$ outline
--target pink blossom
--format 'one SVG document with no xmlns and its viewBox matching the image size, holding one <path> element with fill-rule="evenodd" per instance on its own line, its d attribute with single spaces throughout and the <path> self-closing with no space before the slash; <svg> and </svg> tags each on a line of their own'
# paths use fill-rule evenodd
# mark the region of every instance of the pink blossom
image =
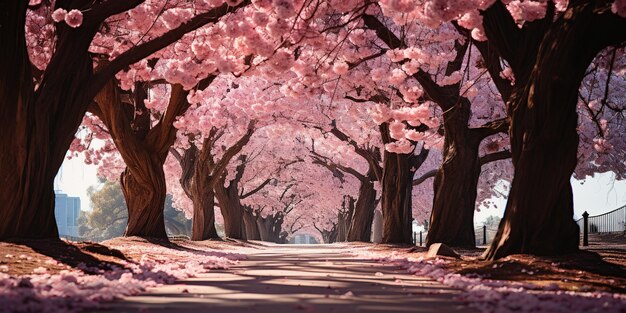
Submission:
<svg viewBox="0 0 626 313">
<path fill-rule="evenodd" d="M 390 143 L 385 145 L 385 148 L 388 152 L 400 154 L 405 154 L 412 153 L 414 149 L 414 146 L 409 141 L 405 139 L 402 139 L 395 142 Z"/>
<path fill-rule="evenodd" d="M 349 68 L 348 64 L 345 62 L 338 62 L 333 65 L 333 70 L 336 74 L 340 75 L 344 75 L 348 72 Z"/>
<path fill-rule="evenodd" d="M 64 21 L 65 18 L 67 14 L 67 12 L 65 9 L 59 8 L 52 13 L 52 17 L 53 21 L 58 23 L 59 22 Z"/>
<path fill-rule="evenodd" d="M 392 70 L 391 74 L 388 79 L 390 83 L 398 85 L 402 83 L 403 83 L 407 76 L 406 75 L 401 69 L 395 69 L 393 70 Z"/>
<path fill-rule="evenodd" d="M 83 19 L 83 15 L 81 11 L 75 9 L 70 11 L 65 15 L 64 19 L 67 24 L 68 25 L 73 28 L 76 28 L 82 25 Z"/>
</svg>

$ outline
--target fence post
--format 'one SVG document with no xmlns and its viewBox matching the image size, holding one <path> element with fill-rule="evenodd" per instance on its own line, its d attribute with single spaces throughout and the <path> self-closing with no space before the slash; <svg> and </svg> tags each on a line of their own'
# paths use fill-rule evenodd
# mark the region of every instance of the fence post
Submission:
<svg viewBox="0 0 626 313">
<path fill-rule="evenodd" d="M 416 245 L 417 245 L 417 241 L 416 236 L 417 238 L 417 232 L 413 232 L 413 244 Z"/>
<path fill-rule="evenodd" d="M 486 245 L 487 243 L 487 239 L 486 232 L 487 226 L 485 225 L 483 225 L 483 245 Z"/>
<path fill-rule="evenodd" d="M 421 247 L 423 245 L 422 234 L 423 234 L 421 230 L 419 233 L 419 241 Z"/>
<path fill-rule="evenodd" d="M 589 215 L 587 211 L 586 211 L 582 214 L 583 218 L 583 246 L 588 246 L 588 219 Z"/>
</svg>

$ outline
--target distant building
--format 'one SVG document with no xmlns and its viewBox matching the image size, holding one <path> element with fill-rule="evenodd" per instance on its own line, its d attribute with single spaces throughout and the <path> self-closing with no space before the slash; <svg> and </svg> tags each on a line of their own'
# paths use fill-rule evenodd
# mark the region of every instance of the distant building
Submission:
<svg viewBox="0 0 626 313">
<path fill-rule="evenodd" d="M 77 221 L 80 213 L 80 208 L 81 206 L 79 197 L 71 197 L 57 190 L 55 193 L 55 216 L 60 237 L 78 237 L 78 225 Z"/>
<path fill-rule="evenodd" d="M 54 180 L 55 204 L 55 216 L 60 237 L 72 237 L 76 238 L 79 236 L 78 231 L 78 225 L 77 221 L 80 213 L 81 205 L 79 197 L 71 197 L 61 191 L 61 180 L 63 173 L 63 165 L 62 165 Z"/>
<path fill-rule="evenodd" d="M 308 234 L 300 234 L 293 236 L 289 241 L 290 244 L 317 244 L 319 243 L 316 238 Z"/>
</svg>

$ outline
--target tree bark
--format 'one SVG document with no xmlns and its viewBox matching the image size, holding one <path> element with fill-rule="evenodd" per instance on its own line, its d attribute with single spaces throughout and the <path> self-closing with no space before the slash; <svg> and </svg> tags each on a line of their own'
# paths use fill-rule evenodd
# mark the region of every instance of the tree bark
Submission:
<svg viewBox="0 0 626 313">
<path fill-rule="evenodd" d="M 238 200 L 238 190 L 232 181 L 228 188 L 219 183 L 215 188 L 215 194 L 224 220 L 225 236 L 234 239 L 244 239 L 243 216 L 242 206 Z"/>
<path fill-rule="evenodd" d="M 422 147 L 420 153 L 398 154 L 389 152 L 385 150 L 384 154 L 383 163 L 381 206 L 383 217 L 383 234 L 382 243 L 399 243 L 412 244 L 412 187 L 414 172 L 421 166 L 428 156 L 429 150 Z M 380 132 L 384 144 L 392 142 L 387 123 L 380 124 Z"/>
<path fill-rule="evenodd" d="M 68 148 L 87 108 L 88 101 L 85 91 L 86 83 L 92 76 L 92 62 L 87 50 L 97 28 L 89 24 L 78 30 L 61 25 L 57 26 L 57 40 L 54 54 L 38 85 L 37 91 L 33 92 L 33 74 L 26 47 L 24 30 L 28 1 L 4 1 L 0 6 L 0 44 L 4 47 L 0 53 L 0 95 L 3 111 L 0 115 L 0 132 L 3 138 L 0 142 L 0 148 L 3 152 L 0 161 L 0 239 L 13 237 L 32 238 L 58 237 L 54 211 L 55 194 L 53 188 L 54 178 L 64 159 Z"/>
<path fill-rule="evenodd" d="M 474 221 L 473 221 L 477 191 L 477 185 L 480 174 L 479 154 L 478 150 L 481 139 L 472 136 L 467 126 L 471 114 L 470 103 L 465 99 L 452 109 L 444 113 L 444 123 L 445 137 L 443 155 L 443 161 L 434 179 L 434 198 L 430 221 L 430 227 L 426 240 L 428 246 L 434 243 L 443 243 L 450 246 L 471 248 L 475 247 Z"/>
<path fill-rule="evenodd" d="M 190 147 L 184 151 L 183 155 L 174 149 L 171 150 L 173 155 L 176 157 L 181 165 L 182 173 L 180 180 L 181 185 L 188 197 L 192 199 L 194 216 L 192 240 L 204 240 L 218 238 L 217 232 L 215 227 L 214 200 L 215 194 L 214 190 L 216 185 L 226 169 L 231 160 L 247 143 L 254 132 L 255 128 L 255 122 L 251 121 L 248 126 L 248 131 L 233 145 L 226 150 L 219 161 L 216 162 L 211 152 L 216 140 L 218 140 L 221 135 L 217 129 L 213 128 L 205 138 L 202 145 L 202 150 L 199 150 L 191 138 Z"/>
<path fill-rule="evenodd" d="M 182 156 L 175 150 L 172 151 L 173 155 L 177 158 L 181 166 L 182 172 L 180 180 L 181 185 L 187 196 L 192 200 L 193 208 L 192 233 L 191 240 L 199 241 L 219 238 L 215 225 L 215 219 L 214 208 L 215 204 L 212 178 L 209 166 L 205 162 L 205 151 L 201 153 L 195 144 L 191 142 L 191 146 L 184 152 Z M 209 147 L 204 146 L 205 149 L 209 149 Z"/>
<path fill-rule="evenodd" d="M 318 230 L 322 236 L 322 239 L 325 244 L 330 244 L 336 242 L 337 242 L 337 233 L 338 235 L 337 229 L 337 225 L 333 225 L 335 226 L 330 230 Z"/>
<path fill-rule="evenodd" d="M 515 174 L 504 215 L 495 238 L 484 256 L 489 259 L 497 259 L 511 254 L 524 253 L 539 255 L 555 255 L 578 251 L 579 229 L 573 218 L 573 198 L 570 179 L 576 165 L 578 141 L 576 108 L 580 83 L 588 66 L 601 49 L 626 41 L 626 32 L 612 32 L 606 30 L 617 29 L 626 29 L 626 20 L 610 12 L 611 1 L 589 1 L 572 2 L 566 12 L 557 19 L 543 38 L 535 64 L 530 64 L 533 70 L 527 85 L 515 90 L 511 99 L 512 107 L 511 144 Z"/>
<path fill-rule="evenodd" d="M 383 217 L 383 234 L 382 243 L 411 243 L 412 239 L 412 231 L 411 227 L 412 217 L 412 181 L 414 172 L 411 169 L 412 163 L 410 154 L 396 154 L 385 151 L 384 156 L 382 191 L 381 202 Z"/>
<path fill-rule="evenodd" d="M 376 179 L 372 171 L 370 170 L 365 180 L 361 180 L 358 197 L 356 202 L 353 216 L 347 238 L 347 241 L 351 241 L 370 242 L 372 231 L 372 225 L 374 217 L 374 213 L 376 206 L 376 193 L 373 183 Z"/>
<path fill-rule="evenodd" d="M 380 210 L 375 210 L 374 212 L 374 216 L 372 228 L 372 242 L 375 243 L 381 243 L 382 241 L 383 225 L 383 221 L 382 214 Z"/>
<path fill-rule="evenodd" d="M 246 155 L 242 155 L 238 158 L 242 163 L 235 168 L 236 176 L 229 183 L 228 187 L 224 187 L 226 180 L 226 173 L 222 174 L 220 178 L 217 182 L 214 188 L 216 197 L 224 220 L 225 236 L 234 239 L 245 239 L 243 214 L 243 210 L 240 199 L 238 184 L 242 177 L 245 167 Z"/>
<path fill-rule="evenodd" d="M 166 192 L 165 178 L 161 161 L 158 159 L 151 158 L 146 161 L 141 168 L 135 168 L 132 174 L 127 168 L 121 175 L 121 185 L 128 209 L 128 224 L 126 229 L 125 236 L 135 236 L 148 237 L 167 238 L 164 222 L 164 215 L 163 211 L 164 207 Z"/>
<path fill-rule="evenodd" d="M 281 234 L 283 234 L 282 227 L 284 220 L 282 214 L 276 212 L 276 214 L 265 216 L 267 217 L 258 216 L 257 223 L 259 227 L 260 232 L 262 241 L 265 241 L 277 243 L 282 243 L 282 238 Z"/>
<path fill-rule="evenodd" d="M 254 214 L 253 209 L 249 207 L 243 206 L 243 215 L 245 230 L 246 240 L 261 240 L 261 236 L 259 228 L 257 222 L 258 216 Z"/>
<path fill-rule="evenodd" d="M 214 199 L 214 193 L 212 187 L 205 187 L 199 184 L 199 186 L 193 190 L 192 195 L 193 208 L 192 233 L 192 240 L 199 241 L 219 238 L 215 225 L 215 217 L 214 208 L 215 204 Z"/>
<path fill-rule="evenodd" d="M 127 167 L 121 176 L 121 183 L 129 213 L 129 218 L 125 236 L 139 236 L 146 237 L 167 238 L 164 225 L 164 216 L 163 212 L 166 193 L 166 189 L 163 166 L 170 148 L 175 140 L 176 129 L 172 126 L 176 117 L 185 112 L 189 105 L 186 99 L 187 93 L 180 85 L 173 85 L 167 112 L 153 128 L 150 119 L 146 118 L 149 114 L 144 102 L 147 97 L 146 85 L 137 83 L 132 94 L 132 105 L 121 101 L 121 91 L 115 81 L 111 79 L 96 96 L 97 107 L 89 108 L 106 126 L 117 147 Z M 142 114 L 134 114 L 137 110 Z"/>
<path fill-rule="evenodd" d="M 350 230 L 351 223 L 354 215 L 355 199 L 350 196 L 345 196 L 342 206 L 342 210 L 340 210 L 338 214 L 337 231 L 336 242 L 343 242 L 347 241 L 347 237 Z"/>
</svg>

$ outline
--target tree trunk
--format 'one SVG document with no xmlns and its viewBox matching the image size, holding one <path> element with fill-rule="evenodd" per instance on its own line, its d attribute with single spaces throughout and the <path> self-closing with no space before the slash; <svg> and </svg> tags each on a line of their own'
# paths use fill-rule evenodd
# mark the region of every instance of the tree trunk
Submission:
<svg viewBox="0 0 626 313">
<path fill-rule="evenodd" d="M 474 220 L 474 214 L 478 181 L 480 174 L 479 151 L 480 139 L 473 136 L 468 128 L 468 123 L 471 113 L 469 100 L 465 99 L 444 114 L 444 122 L 445 138 L 443 154 L 443 161 L 434 179 L 434 197 L 429 229 L 426 241 L 428 246 L 434 243 L 443 243 L 450 246 L 471 248 L 475 247 Z"/>
<path fill-rule="evenodd" d="M 172 125 L 175 117 L 183 113 L 188 108 L 189 104 L 186 99 L 188 93 L 179 85 L 173 85 L 167 112 L 156 126 L 152 127 L 150 119 L 146 118 L 150 112 L 145 106 L 144 101 L 147 97 L 146 85 L 142 83 L 136 83 L 132 96 L 132 104 L 122 102 L 121 91 L 116 81 L 110 80 L 96 96 L 97 107 L 91 109 L 106 126 L 117 147 L 127 167 L 121 176 L 121 183 L 129 213 L 129 218 L 125 236 L 136 236 L 162 238 L 167 238 L 164 225 L 164 205 L 166 194 L 166 189 L 163 166 L 170 148 L 174 142 L 176 130 Z"/>
<path fill-rule="evenodd" d="M 259 229 L 259 235 L 262 241 L 272 242 L 271 241 L 271 232 L 273 223 L 270 220 L 270 216 L 265 217 L 259 216 L 258 215 L 256 220 L 257 226 L 258 231 Z"/>
<path fill-rule="evenodd" d="M 246 240 L 261 240 L 261 236 L 259 228 L 257 222 L 258 216 L 255 215 L 252 208 L 247 207 L 243 206 L 243 217 L 245 229 Z"/>
<path fill-rule="evenodd" d="M 383 225 L 383 221 L 382 214 L 380 210 L 375 210 L 374 212 L 374 216 L 372 226 L 372 239 L 371 239 L 373 243 L 381 243 L 382 241 Z"/>
<path fill-rule="evenodd" d="M 223 187 L 223 178 L 217 184 L 215 188 L 215 193 L 224 220 L 225 236 L 234 239 L 244 239 L 243 216 L 243 211 L 239 199 L 237 184 L 235 181 L 231 181 L 228 187 Z"/>
<path fill-rule="evenodd" d="M 164 223 L 164 207 L 166 192 L 165 178 L 162 163 L 159 158 L 152 158 L 141 164 L 142 168 L 136 168 L 131 172 L 128 168 L 121 174 L 121 185 L 128 209 L 129 216 L 125 236 L 137 236 L 146 237 L 167 238 Z"/>
<path fill-rule="evenodd" d="M 351 223 L 353 219 L 355 207 L 355 199 L 350 196 L 345 196 L 342 206 L 343 206 L 342 210 L 338 213 L 337 233 L 336 242 L 343 242 L 347 241 L 347 237 L 350 230 Z"/>
<path fill-rule="evenodd" d="M 193 142 L 191 146 L 186 150 L 182 156 L 178 153 L 174 153 L 181 165 L 182 173 L 180 180 L 181 185 L 187 196 L 192 200 L 193 206 L 192 234 L 191 239 L 197 241 L 219 238 L 215 225 L 215 221 L 214 206 L 215 206 L 213 185 L 211 171 L 205 161 L 207 151 L 203 150 L 211 147 L 204 146 L 204 148 L 201 152 Z"/>
<path fill-rule="evenodd" d="M 192 240 L 199 241 L 219 238 L 215 225 L 214 200 L 214 193 L 212 188 L 207 188 L 199 185 L 198 187 L 193 189 L 193 209 L 192 232 Z"/>
<path fill-rule="evenodd" d="M 523 89 L 516 89 L 511 99 L 513 106 L 511 130 L 511 144 L 515 174 L 504 215 L 493 243 L 485 254 L 487 259 L 497 259 L 511 254 L 524 253 L 539 255 L 555 255 L 578 251 L 579 229 L 573 218 L 573 198 L 570 179 L 576 165 L 578 141 L 576 108 L 580 83 L 588 66 L 601 49 L 626 41 L 626 32 L 610 32 L 606 29 L 626 29 L 626 20 L 610 12 L 611 1 L 580 1 L 573 4 L 552 26 L 542 41 L 536 63 L 528 83 Z"/>
<path fill-rule="evenodd" d="M 381 201 L 383 217 L 383 234 L 382 243 L 406 243 L 408 244 L 412 242 L 412 230 L 411 226 L 412 218 L 412 182 L 414 171 L 411 171 L 412 163 L 411 159 L 412 154 L 396 154 L 385 151 L 383 170 L 382 192 Z"/>
<path fill-rule="evenodd" d="M 322 239 L 325 244 L 329 244 L 333 243 L 337 241 L 337 225 L 333 225 L 335 226 L 330 230 L 320 230 L 321 236 L 322 234 Z"/>
<path fill-rule="evenodd" d="M 362 180 L 360 185 L 359 192 L 353 215 L 349 232 L 348 231 L 347 241 L 352 241 L 371 242 L 372 224 L 374 216 L 374 212 L 376 207 L 376 193 L 373 182 L 375 178 L 372 171 L 369 172 L 366 180 Z"/>
<path fill-rule="evenodd" d="M 80 30 L 71 30 L 67 27 L 58 26 L 55 53 L 39 83 L 37 93 L 33 92 L 33 81 L 32 70 L 26 47 L 24 29 L 28 1 L 3 1 L 0 6 L 0 44 L 4 47 L 0 53 L 0 95 L 3 111 L 0 115 L 0 132 L 3 138 L 0 142 L 2 153 L 0 163 L 0 238 L 20 237 L 25 238 L 58 237 L 54 211 L 54 198 L 53 181 L 86 111 L 88 103 L 85 88 L 92 75 L 92 62 L 87 49 L 97 29 L 87 26 Z"/>
</svg>

